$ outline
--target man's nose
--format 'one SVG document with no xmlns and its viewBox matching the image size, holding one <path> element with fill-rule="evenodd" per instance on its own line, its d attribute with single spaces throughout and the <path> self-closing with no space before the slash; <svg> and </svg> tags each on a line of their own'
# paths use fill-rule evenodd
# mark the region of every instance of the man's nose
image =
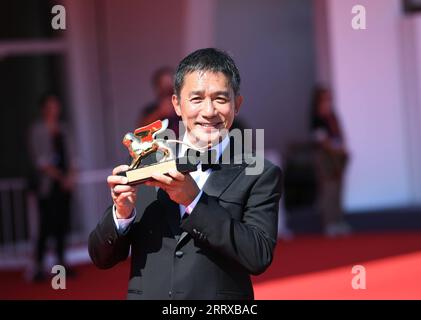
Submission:
<svg viewBox="0 0 421 320">
<path fill-rule="evenodd" d="M 216 115 L 217 113 L 215 107 L 214 107 L 212 99 L 208 98 L 206 99 L 205 99 L 202 111 L 202 115 L 205 117 L 212 117 Z"/>
</svg>

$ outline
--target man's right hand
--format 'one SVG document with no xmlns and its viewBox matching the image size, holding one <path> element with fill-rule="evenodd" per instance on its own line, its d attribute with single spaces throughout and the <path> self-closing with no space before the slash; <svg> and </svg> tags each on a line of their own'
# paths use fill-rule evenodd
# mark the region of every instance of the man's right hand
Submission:
<svg viewBox="0 0 421 320">
<path fill-rule="evenodd" d="M 136 188 L 132 186 L 127 185 L 128 181 L 127 177 L 120 176 L 116 175 L 120 172 L 125 171 L 129 169 L 129 165 L 121 165 L 115 168 L 114 168 L 111 175 L 107 177 L 107 182 L 110 188 L 111 192 L 111 196 L 116 207 L 116 215 L 118 219 L 126 219 L 130 217 L 135 206 L 136 202 Z"/>
</svg>

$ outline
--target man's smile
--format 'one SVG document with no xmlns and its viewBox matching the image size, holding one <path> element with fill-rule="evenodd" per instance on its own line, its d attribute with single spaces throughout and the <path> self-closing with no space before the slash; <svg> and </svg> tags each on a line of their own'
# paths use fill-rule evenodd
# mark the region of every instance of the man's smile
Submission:
<svg viewBox="0 0 421 320">
<path fill-rule="evenodd" d="M 206 131 L 209 131 L 217 129 L 221 129 L 223 126 L 223 122 L 221 121 L 212 123 L 202 122 L 196 122 L 195 125 L 200 127 Z"/>
</svg>

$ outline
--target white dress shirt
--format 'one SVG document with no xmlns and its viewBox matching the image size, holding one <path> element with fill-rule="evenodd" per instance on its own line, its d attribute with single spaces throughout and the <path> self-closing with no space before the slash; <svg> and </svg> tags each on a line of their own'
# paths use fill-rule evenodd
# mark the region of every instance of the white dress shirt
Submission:
<svg viewBox="0 0 421 320">
<path fill-rule="evenodd" d="M 190 214 L 198 202 L 200 198 L 203 193 L 203 188 L 212 171 L 210 168 L 203 172 L 201 163 L 199 163 L 196 171 L 190 173 L 191 176 L 195 181 L 200 191 L 193 201 L 186 207 L 186 206 L 180 204 L 180 215 L 181 219 L 185 214 Z M 120 234 L 123 233 L 136 217 L 136 210 L 134 209 L 131 216 L 126 219 L 118 219 L 115 212 L 116 208 L 114 204 L 113 209 L 113 216 L 114 220 L 117 230 Z M 220 143 L 212 147 L 210 150 L 216 150 L 216 159 L 219 159 L 223 151 L 229 143 L 229 136 L 227 135 Z M 178 154 L 179 156 L 183 156 L 188 148 L 188 145 L 182 144 Z M 187 134 L 185 134 L 183 138 L 183 142 L 192 145 L 188 139 Z"/>
</svg>

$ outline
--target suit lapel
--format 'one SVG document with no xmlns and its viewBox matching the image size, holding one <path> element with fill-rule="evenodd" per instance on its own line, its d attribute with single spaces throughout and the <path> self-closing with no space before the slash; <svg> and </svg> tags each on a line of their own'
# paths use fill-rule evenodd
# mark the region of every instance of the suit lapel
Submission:
<svg viewBox="0 0 421 320">
<path fill-rule="evenodd" d="M 208 195 L 216 197 L 220 197 L 221 195 L 228 187 L 243 169 L 245 165 L 241 164 L 233 165 L 235 164 L 227 165 L 222 164 L 220 169 L 213 170 L 205 184 L 202 190 Z"/>
<path fill-rule="evenodd" d="M 162 203 L 165 213 L 165 218 L 167 222 L 174 237 L 178 237 L 181 233 L 182 231 L 180 227 L 180 216 L 179 205 L 175 202 L 170 199 L 168 195 L 164 190 L 160 189 L 158 189 L 158 195 L 157 193 L 158 200 Z"/>
<path fill-rule="evenodd" d="M 218 197 L 223 193 L 244 168 L 246 165 L 242 156 L 242 154 L 235 154 L 234 143 L 231 137 L 229 145 L 225 149 L 220 157 L 219 162 L 223 162 L 225 159 L 229 159 L 229 163 L 220 163 L 218 168 L 213 170 L 205 184 L 203 188 L 204 192 L 211 196 Z"/>
<path fill-rule="evenodd" d="M 162 203 L 164 207 L 166 220 L 175 239 L 177 240 L 176 249 L 184 242 L 188 241 L 191 237 L 188 232 L 184 231 L 180 228 L 180 217 L 179 204 L 171 200 L 166 192 L 159 188 L 158 193 L 158 198 Z"/>
<path fill-rule="evenodd" d="M 219 169 L 213 171 L 210 175 L 203 188 L 203 191 L 209 195 L 216 197 L 219 197 L 228 187 L 234 180 L 243 169 L 245 165 L 243 164 L 233 165 L 235 164 L 221 164 Z M 191 239 L 190 233 L 183 231 L 177 243 L 176 248 L 177 249 L 183 245 Z"/>
<path fill-rule="evenodd" d="M 231 162 L 227 164 L 221 163 L 218 169 L 213 169 L 203 188 L 204 192 L 211 196 L 218 197 L 227 189 L 238 175 L 239 175 L 246 165 L 246 164 L 240 154 L 241 163 L 234 162 L 234 158 L 238 160 L 239 155 L 234 155 L 233 145 L 231 142 L 224 151 L 220 159 L 225 159 L 227 151 Z M 158 200 L 163 204 L 166 219 L 171 231 L 176 239 L 178 237 L 177 248 L 190 239 L 191 237 L 188 233 L 183 231 L 180 227 L 180 217 L 179 204 L 171 200 L 166 192 L 159 188 L 157 195 Z M 178 155 L 178 148 L 175 150 Z"/>
</svg>

